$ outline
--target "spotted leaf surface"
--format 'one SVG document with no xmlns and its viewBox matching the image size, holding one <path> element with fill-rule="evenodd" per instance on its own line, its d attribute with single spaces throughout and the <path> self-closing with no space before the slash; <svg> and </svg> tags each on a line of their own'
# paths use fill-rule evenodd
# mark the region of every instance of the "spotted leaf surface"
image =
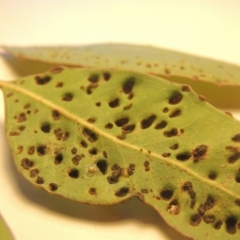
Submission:
<svg viewBox="0 0 240 240">
<path fill-rule="evenodd" d="M 143 46 L 122 44 L 101 44 L 99 45 L 94 45 L 70 47 L 5 47 L 6 50 L 18 57 L 43 61 L 51 63 L 89 67 L 115 68 L 120 69 L 125 69 L 149 73 L 163 77 L 173 81 L 180 78 L 196 81 L 200 80 L 201 81 L 211 82 L 220 85 L 240 85 L 240 66 L 238 66 L 219 61 L 201 57 L 198 57 L 174 51 L 147 46 Z"/>
<path fill-rule="evenodd" d="M 109 70 L 70 69 L 62 67 L 57 67 L 45 73 L 19 79 L 13 82 L 0 82 L 1 87 L 4 93 L 6 109 L 6 134 L 17 169 L 34 185 L 44 189 L 50 193 L 60 195 L 79 202 L 104 205 L 117 203 L 135 196 L 156 209 L 167 223 L 185 235 L 194 239 L 240 239 L 240 174 L 239 170 L 240 148 L 240 123 L 230 116 L 216 109 L 192 91 L 190 87 L 169 82 L 161 78 L 129 71 Z"/>
<path fill-rule="evenodd" d="M 7 240 L 14 240 L 14 239 L 8 227 L 3 219 L 1 215 L 0 216 L 0 239 Z"/>
</svg>

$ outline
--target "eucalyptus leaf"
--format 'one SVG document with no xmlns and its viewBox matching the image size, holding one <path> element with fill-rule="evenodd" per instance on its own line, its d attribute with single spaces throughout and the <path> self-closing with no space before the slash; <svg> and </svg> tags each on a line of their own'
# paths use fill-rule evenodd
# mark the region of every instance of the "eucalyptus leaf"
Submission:
<svg viewBox="0 0 240 240">
<path fill-rule="evenodd" d="M 119 203 L 134 196 L 156 209 L 168 224 L 192 239 L 240 239 L 240 175 L 239 171 L 240 147 L 240 123 L 231 116 L 216 109 L 206 102 L 204 98 L 195 94 L 189 86 L 172 83 L 158 77 L 130 71 L 57 67 L 48 72 L 22 78 L 12 82 L 0 82 L 4 94 L 6 110 L 6 134 L 17 169 L 32 184 L 51 193 L 84 203 L 104 205 Z"/>
<path fill-rule="evenodd" d="M 70 47 L 4 47 L 4 49 L 18 57 L 23 58 L 37 60 L 57 64 L 70 65 L 88 67 L 95 67 L 121 69 L 132 70 L 141 72 L 154 74 L 173 81 L 180 78 L 196 81 L 202 81 L 211 82 L 220 85 L 240 85 L 240 66 L 202 57 L 199 57 L 183 53 L 154 47 L 123 44 L 99 44 L 97 45 L 93 45 Z"/>
<path fill-rule="evenodd" d="M 1 215 L 0 216 L 0 239 L 3 240 L 14 240 L 14 239 L 9 229 Z"/>
</svg>

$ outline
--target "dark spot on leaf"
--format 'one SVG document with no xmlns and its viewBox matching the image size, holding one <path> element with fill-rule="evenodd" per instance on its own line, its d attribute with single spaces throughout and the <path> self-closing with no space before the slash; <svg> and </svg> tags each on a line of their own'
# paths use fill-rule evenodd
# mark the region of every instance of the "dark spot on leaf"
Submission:
<svg viewBox="0 0 240 240">
<path fill-rule="evenodd" d="M 127 169 L 128 175 L 130 176 L 134 174 L 135 166 L 135 164 L 129 164 L 128 168 Z"/>
<path fill-rule="evenodd" d="M 83 132 L 83 133 L 88 139 L 91 143 L 96 142 L 98 139 L 98 137 L 96 133 L 91 130 L 87 128 L 84 128 L 82 132 Z"/>
<path fill-rule="evenodd" d="M 162 121 L 156 124 L 155 129 L 162 129 L 166 127 L 167 126 L 167 122 L 164 120 L 162 120 Z"/>
<path fill-rule="evenodd" d="M 204 207 L 204 211 L 207 211 L 211 209 L 215 204 L 215 200 L 210 196 L 209 195 L 206 201 L 203 206 Z"/>
<path fill-rule="evenodd" d="M 19 126 L 18 128 L 20 132 L 24 131 L 25 130 L 25 126 Z"/>
<path fill-rule="evenodd" d="M 40 145 L 38 146 L 37 147 L 37 152 L 39 156 L 45 155 L 46 151 L 46 149 L 47 149 L 45 145 Z"/>
<path fill-rule="evenodd" d="M 54 74 L 60 73 L 65 70 L 64 69 L 63 67 L 62 67 L 55 67 L 51 69 L 50 72 Z"/>
<path fill-rule="evenodd" d="M 48 83 L 49 81 L 50 83 L 51 77 L 46 75 L 47 76 L 36 76 L 35 79 L 36 83 L 40 85 L 44 85 Z"/>
<path fill-rule="evenodd" d="M 208 174 L 208 178 L 212 180 L 215 180 L 217 177 L 217 173 L 213 171 L 212 171 Z"/>
<path fill-rule="evenodd" d="M 96 189 L 94 188 L 90 188 L 89 190 L 89 194 L 92 195 L 96 195 Z"/>
<path fill-rule="evenodd" d="M 220 229 L 222 225 L 222 222 L 223 221 L 219 220 L 212 226 L 217 230 L 219 230 Z"/>
<path fill-rule="evenodd" d="M 150 116 L 146 118 L 141 121 L 141 128 L 144 129 L 148 128 L 152 125 L 156 118 L 156 116 L 157 115 L 154 114 L 150 115 Z"/>
<path fill-rule="evenodd" d="M 21 154 L 23 150 L 23 146 L 18 146 L 17 149 L 17 153 L 20 154 Z"/>
<path fill-rule="evenodd" d="M 98 87 L 98 84 L 96 83 L 92 83 L 88 85 L 87 90 L 87 94 L 90 94 L 88 95 L 92 94 L 92 91 L 93 89 Z"/>
<path fill-rule="evenodd" d="M 123 85 L 123 91 L 126 95 L 127 94 L 131 93 L 134 86 L 135 80 L 135 78 L 133 77 L 131 77 L 127 79 Z"/>
<path fill-rule="evenodd" d="M 111 74 L 108 72 L 104 72 L 103 75 L 103 77 L 105 81 L 109 81 L 111 77 Z"/>
<path fill-rule="evenodd" d="M 196 161 L 200 160 L 204 158 L 207 152 L 208 148 L 208 146 L 206 145 L 200 145 L 196 147 L 193 151 L 193 155 L 194 161 Z"/>
<path fill-rule="evenodd" d="M 226 220 L 226 231 L 230 234 L 235 234 L 237 230 L 237 221 L 235 217 L 228 217 Z"/>
<path fill-rule="evenodd" d="M 130 104 L 129 104 L 123 107 L 123 110 L 128 110 L 132 107 L 132 103 Z"/>
<path fill-rule="evenodd" d="M 239 198 L 235 200 L 235 204 L 240 207 L 240 198 Z"/>
<path fill-rule="evenodd" d="M 7 94 L 6 97 L 9 98 L 13 96 L 14 94 L 15 93 L 11 92 Z"/>
<path fill-rule="evenodd" d="M 35 182 L 38 184 L 43 184 L 44 183 L 44 179 L 42 177 L 38 176 Z"/>
<path fill-rule="evenodd" d="M 144 163 L 145 171 L 149 171 L 150 169 L 150 165 L 149 161 L 145 161 Z"/>
<path fill-rule="evenodd" d="M 175 143 L 177 144 L 173 144 L 172 146 L 168 147 L 173 150 L 177 150 L 179 148 L 179 144 Z"/>
<path fill-rule="evenodd" d="M 72 162 L 74 165 L 78 165 L 80 160 L 81 160 L 82 156 L 80 155 L 76 155 L 72 158 Z"/>
<path fill-rule="evenodd" d="M 173 137 L 178 135 L 178 130 L 176 128 L 172 128 L 172 129 L 168 131 L 164 131 L 163 133 L 165 137 Z"/>
<path fill-rule="evenodd" d="M 88 146 L 88 144 L 83 140 L 80 141 L 80 146 L 83 146 L 81 147 L 87 148 Z"/>
<path fill-rule="evenodd" d="M 180 116 L 181 114 L 181 110 L 179 109 L 177 109 L 173 111 L 169 116 L 170 118 L 174 118 Z"/>
<path fill-rule="evenodd" d="M 148 189 L 141 189 L 141 192 L 145 194 L 149 193 Z"/>
<path fill-rule="evenodd" d="M 42 132 L 47 133 L 49 133 L 51 129 L 51 125 L 48 123 L 44 123 L 41 127 Z"/>
<path fill-rule="evenodd" d="M 175 93 L 171 96 L 169 100 L 169 104 L 175 105 L 176 104 L 180 103 L 183 97 L 182 94 L 177 92 L 178 93 Z"/>
<path fill-rule="evenodd" d="M 29 109 L 31 105 L 30 104 L 26 104 L 22 107 L 25 109 Z"/>
<path fill-rule="evenodd" d="M 131 133 L 135 128 L 135 124 L 127 124 L 129 125 L 124 125 L 122 128 L 124 134 Z"/>
<path fill-rule="evenodd" d="M 188 193 L 191 199 L 195 198 L 196 196 L 196 192 L 192 190 L 189 190 Z"/>
<path fill-rule="evenodd" d="M 114 184 L 118 182 L 120 175 L 121 177 L 122 169 L 119 165 L 116 164 L 111 167 L 112 173 L 112 175 L 107 177 L 107 179 L 110 184 Z"/>
<path fill-rule="evenodd" d="M 171 153 L 163 153 L 162 155 L 163 157 L 167 157 L 171 156 Z"/>
<path fill-rule="evenodd" d="M 63 82 L 58 82 L 55 86 L 56 88 L 60 88 L 63 87 Z"/>
<path fill-rule="evenodd" d="M 96 105 L 98 107 L 102 106 L 101 105 L 101 102 L 97 102 Z"/>
<path fill-rule="evenodd" d="M 36 169 L 31 169 L 29 172 L 29 174 L 31 178 L 35 178 L 39 173 L 39 170 L 35 168 Z"/>
<path fill-rule="evenodd" d="M 97 74 L 93 74 L 89 76 L 88 81 L 90 81 L 92 83 L 97 83 L 99 80 L 99 75 Z"/>
<path fill-rule="evenodd" d="M 190 218 L 190 223 L 189 221 L 190 225 L 195 226 L 199 225 L 201 221 L 201 216 L 197 214 L 193 214 Z"/>
<path fill-rule="evenodd" d="M 235 177 L 235 181 L 238 183 L 240 183 L 240 172 L 238 172 Z"/>
<path fill-rule="evenodd" d="M 96 148 L 93 148 L 89 150 L 89 153 L 93 155 L 97 155 L 98 151 Z"/>
<path fill-rule="evenodd" d="M 238 134 L 237 134 L 233 137 L 230 139 L 235 142 L 240 142 L 240 133 Z"/>
<path fill-rule="evenodd" d="M 200 95 L 198 96 L 201 101 L 206 101 L 207 100 L 206 97 L 202 96 L 204 95 Z"/>
<path fill-rule="evenodd" d="M 50 183 L 49 186 L 50 191 L 56 191 L 58 189 L 58 185 L 54 183 Z"/>
<path fill-rule="evenodd" d="M 129 188 L 125 187 L 123 187 L 119 189 L 115 194 L 115 196 L 119 197 L 123 197 L 127 195 L 129 192 Z"/>
<path fill-rule="evenodd" d="M 67 93 L 63 96 L 62 100 L 65 101 L 72 101 L 73 98 L 73 94 L 71 93 Z"/>
<path fill-rule="evenodd" d="M 57 165 L 61 164 L 62 160 L 63 160 L 63 156 L 62 153 L 57 153 L 54 159 L 54 163 Z"/>
<path fill-rule="evenodd" d="M 20 134 L 21 133 L 14 131 L 12 131 L 8 134 L 11 136 L 19 136 Z"/>
<path fill-rule="evenodd" d="M 191 156 L 191 153 L 187 152 L 185 152 L 177 154 L 176 158 L 181 161 L 185 161 L 191 158 L 192 154 Z"/>
<path fill-rule="evenodd" d="M 204 222 L 208 224 L 210 223 L 214 223 L 216 218 L 215 215 L 211 214 L 207 215 L 204 215 L 203 218 Z"/>
<path fill-rule="evenodd" d="M 192 188 L 192 183 L 189 181 L 188 181 L 184 183 L 182 187 L 183 191 L 188 191 L 188 192 L 192 190 L 193 186 Z"/>
<path fill-rule="evenodd" d="M 87 121 L 88 122 L 93 124 L 94 122 L 95 124 L 96 119 L 92 118 L 88 118 Z"/>
<path fill-rule="evenodd" d="M 98 168 L 101 172 L 101 173 L 105 175 L 107 171 L 108 165 L 107 161 L 105 160 L 99 160 L 99 162 L 98 160 L 96 164 Z"/>
<path fill-rule="evenodd" d="M 175 215 L 179 214 L 180 210 L 180 207 L 177 199 L 173 199 L 169 204 L 167 208 L 167 210 L 170 214 Z"/>
<path fill-rule="evenodd" d="M 184 92 L 189 92 L 190 91 L 190 87 L 186 85 L 183 85 L 181 90 Z"/>
<path fill-rule="evenodd" d="M 34 154 L 35 150 L 35 147 L 34 146 L 30 146 L 28 149 L 28 154 L 30 155 Z"/>
<path fill-rule="evenodd" d="M 106 158 L 108 158 L 108 155 L 106 151 L 103 151 L 103 156 Z"/>
<path fill-rule="evenodd" d="M 75 147 L 74 146 L 71 150 L 72 155 L 73 154 L 76 154 L 77 152 L 77 148 Z"/>
<path fill-rule="evenodd" d="M 17 118 L 17 122 L 23 122 L 27 120 L 26 114 L 24 113 L 20 113 Z"/>
<path fill-rule="evenodd" d="M 28 170 L 34 166 L 34 162 L 30 160 L 27 158 L 23 158 L 21 161 L 21 165 L 24 169 Z"/>
<path fill-rule="evenodd" d="M 167 68 L 164 69 L 165 74 L 169 75 L 170 73 L 171 75 L 171 71 Z"/>
<path fill-rule="evenodd" d="M 120 105 L 120 101 L 119 98 L 116 98 L 112 100 L 108 103 L 111 108 L 115 108 L 119 106 Z"/>
<path fill-rule="evenodd" d="M 79 177 L 79 170 L 74 168 L 75 169 L 71 169 L 68 174 L 71 178 L 75 178 L 75 179 Z"/>
<path fill-rule="evenodd" d="M 105 126 L 106 129 L 112 129 L 113 128 L 113 124 L 111 123 L 107 123 Z"/>
<path fill-rule="evenodd" d="M 125 117 L 123 118 L 121 118 L 115 121 L 116 126 L 121 127 L 128 123 L 129 122 L 129 118 Z"/>
<path fill-rule="evenodd" d="M 52 112 L 52 116 L 55 121 L 59 120 L 60 118 L 60 114 L 57 110 L 53 110 Z"/>
<path fill-rule="evenodd" d="M 163 200 L 167 200 L 167 201 L 171 199 L 173 195 L 174 192 L 173 189 L 169 188 L 164 188 L 166 189 L 162 189 L 160 192 L 160 196 L 161 196 Z"/>
<path fill-rule="evenodd" d="M 234 154 L 228 157 L 228 163 L 232 164 L 236 162 L 236 161 L 240 159 L 240 152 L 235 152 Z"/>
<path fill-rule="evenodd" d="M 164 113 L 168 113 L 169 111 L 170 110 L 166 107 L 161 111 Z"/>
</svg>

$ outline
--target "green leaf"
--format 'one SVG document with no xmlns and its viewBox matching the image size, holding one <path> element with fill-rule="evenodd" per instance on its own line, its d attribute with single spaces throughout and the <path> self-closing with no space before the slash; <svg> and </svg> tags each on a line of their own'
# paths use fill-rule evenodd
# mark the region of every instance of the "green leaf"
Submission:
<svg viewBox="0 0 240 240">
<path fill-rule="evenodd" d="M 19 79 L 13 82 L 0 82 L 4 94 L 6 107 L 6 134 L 17 169 L 34 185 L 44 189 L 50 193 L 60 195 L 70 199 L 84 203 L 105 205 L 117 203 L 135 196 L 156 209 L 169 225 L 193 239 L 240 239 L 240 176 L 239 172 L 240 146 L 240 123 L 235 119 L 209 105 L 205 100 L 194 93 L 190 87 L 169 82 L 157 77 L 128 71 L 86 69 L 57 67 L 46 73 Z"/>
<path fill-rule="evenodd" d="M 57 64 L 90 67 L 110 68 L 132 70 L 157 75 L 174 81 L 180 78 L 196 81 L 202 81 L 211 82 L 220 85 L 240 85 L 240 66 L 202 57 L 198 57 L 174 51 L 147 46 L 143 46 L 122 44 L 102 44 L 98 45 L 93 45 L 70 47 L 4 47 L 4 49 L 18 57 L 42 61 Z"/>
<path fill-rule="evenodd" d="M 1 215 L 0 216 L 0 239 L 5 240 L 14 240 L 14 239 L 8 227 L 4 221 Z"/>
</svg>

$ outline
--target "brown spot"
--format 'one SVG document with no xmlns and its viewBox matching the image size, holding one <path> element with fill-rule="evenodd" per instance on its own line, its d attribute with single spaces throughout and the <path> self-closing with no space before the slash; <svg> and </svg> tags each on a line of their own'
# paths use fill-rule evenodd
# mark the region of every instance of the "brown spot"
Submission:
<svg viewBox="0 0 240 240">
<path fill-rule="evenodd" d="M 64 101 L 68 101 L 66 102 L 72 101 L 73 97 L 73 94 L 71 93 L 67 93 L 63 96 L 62 100 Z"/>
<path fill-rule="evenodd" d="M 22 147 L 24 146 L 18 146 L 17 149 L 17 153 L 20 154 L 21 154 L 24 148 Z"/>
<path fill-rule="evenodd" d="M 104 72 L 103 75 L 103 77 L 105 81 L 109 81 L 111 77 L 111 74 L 108 72 Z"/>
<path fill-rule="evenodd" d="M 48 83 L 49 81 L 50 83 L 51 77 L 46 75 L 47 76 L 36 76 L 35 79 L 36 83 L 40 85 L 44 85 Z"/>
<path fill-rule="evenodd" d="M 75 178 L 75 179 L 79 177 L 79 170 L 74 168 L 75 169 L 71 169 L 68 174 L 71 178 Z"/>
<path fill-rule="evenodd" d="M 164 69 L 165 74 L 170 75 L 171 73 L 171 71 L 167 68 Z"/>
<path fill-rule="evenodd" d="M 107 171 L 108 165 L 107 161 L 103 159 L 98 161 L 97 162 L 96 164 L 101 173 L 105 175 Z"/>
<path fill-rule="evenodd" d="M 119 98 L 116 98 L 112 100 L 107 104 L 112 108 L 115 108 L 119 106 L 120 105 L 120 101 Z"/>
<path fill-rule="evenodd" d="M 15 93 L 11 92 L 7 94 L 6 97 L 9 98 L 13 96 L 14 94 Z"/>
<path fill-rule="evenodd" d="M 20 132 L 24 131 L 25 130 L 25 126 L 19 126 L 18 128 Z"/>
<path fill-rule="evenodd" d="M 175 143 L 177 144 L 173 144 L 172 146 L 168 147 L 173 150 L 177 150 L 179 148 L 179 144 Z"/>
<path fill-rule="evenodd" d="M 201 221 L 201 216 L 198 214 L 193 214 L 190 218 L 190 223 L 189 221 L 190 225 L 195 226 L 199 225 Z"/>
<path fill-rule="evenodd" d="M 175 128 L 173 128 L 168 131 L 164 131 L 163 133 L 165 137 L 173 137 L 178 135 L 178 130 Z"/>
<path fill-rule="evenodd" d="M 55 166 L 56 165 L 62 164 L 61 163 L 63 159 L 63 157 L 62 153 L 57 153 L 54 159 Z"/>
<path fill-rule="evenodd" d="M 54 183 L 50 183 L 49 186 L 50 191 L 56 191 L 58 189 L 58 185 Z"/>
<path fill-rule="evenodd" d="M 206 145 L 200 145 L 198 146 L 194 149 L 192 155 L 193 153 L 193 157 L 194 159 L 192 160 L 196 161 L 204 159 L 208 150 L 208 146 Z"/>
<path fill-rule="evenodd" d="M 128 168 L 127 169 L 128 175 L 130 176 L 134 174 L 135 166 L 135 164 L 129 164 Z"/>
<path fill-rule="evenodd" d="M 63 67 L 62 67 L 55 67 L 51 69 L 50 72 L 54 74 L 60 73 L 65 70 L 64 69 Z"/>
<path fill-rule="evenodd" d="M 141 192 L 145 194 L 149 193 L 148 189 L 141 189 Z"/>
<path fill-rule="evenodd" d="M 232 164 L 236 162 L 236 161 L 240 159 L 240 152 L 234 152 L 236 153 L 232 153 L 234 154 L 228 157 L 228 163 Z"/>
<path fill-rule="evenodd" d="M 88 147 L 88 144 L 83 140 L 81 140 L 79 144 L 80 144 L 81 147 L 86 148 Z"/>
<path fill-rule="evenodd" d="M 60 114 L 57 110 L 53 110 L 52 112 L 52 116 L 55 121 L 59 120 L 60 118 Z"/>
<path fill-rule="evenodd" d="M 98 139 L 98 137 L 96 133 L 91 130 L 87 128 L 84 128 L 82 131 L 82 132 L 88 139 L 91 143 L 96 142 Z"/>
<path fill-rule="evenodd" d="M 171 156 L 171 153 L 163 153 L 162 155 L 163 157 L 167 157 Z"/>
<path fill-rule="evenodd" d="M 92 155 L 97 155 L 98 151 L 96 148 L 93 148 L 89 150 L 89 153 Z"/>
<path fill-rule="evenodd" d="M 26 114 L 24 113 L 20 113 L 17 117 L 17 122 L 23 122 L 27 120 Z"/>
<path fill-rule="evenodd" d="M 239 198 L 235 200 L 235 204 L 240 207 L 240 198 Z"/>
<path fill-rule="evenodd" d="M 213 171 L 212 171 L 208 174 L 208 178 L 212 180 L 215 180 L 217 177 L 217 173 Z"/>
<path fill-rule="evenodd" d="M 55 86 L 56 88 L 60 88 L 63 87 L 63 82 L 58 82 Z"/>
<path fill-rule="evenodd" d="M 108 155 L 106 151 L 103 151 L 103 156 L 106 158 L 108 158 Z"/>
<path fill-rule="evenodd" d="M 222 225 L 222 221 L 220 220 L 219 220 L 213 225 L 216 230 L 219 230 L 220 229 Z"/>
<path fill-rule="evenodd" d="M 187 192 L 192 191 L 192 183 L 189 181 L 188 181 L 184 183 L 182 187 L 183 191 L 189 191 Z"/>
<path fill-rule="evenodd" d="M 8 134 L 11 136 L 19 136 L 20 134 L 21 133 L 14 131 L 12 131 Z"/>
<path fill-rule="evenodd" d="M 113 124 L 111 123 L 107 123 L 105 126 L 106 129 L 112 129 L 113 128 Z"/>
<path fill-rule="evenodd" d="M 77 152 L 77 148 L 75 147 L 74 146 L 71 150 L 72 155 L 73 154 L 76 154 Z"/>
<path fill-rule="evenodd" d="M 122 197 L 126 196 L 129 192 L 129 188 L 127 187 L 123 187 L 119 189 L 115 194 L 116 197 Z"/>
<path fill-rule="evenodd" d="M 180 210 L 180 207 L 177 199 L 173 199 L 169 204 L 167 208 L 167 210 L 170 214 L 175 215 L 179 214 Z"/>
<path fill-rule="evenodd" d="M 185 152 L 177 154 L 176 158 L 181 161 L 185 161 L 191 158 L 192 154 L 191 156 L 191 153 L 187 152 Z"/>
<path fill-rule="evenodd" d="M 227 218 L 225 224 L 226 222 L 226 231 L 230 234 L 235 234 L 237 230 L 237 221 L 235 217 L 229 217 Z"/>
<path fill-rule="evenodd" d="M 38 176 L 35 182 L 38 184 L 43 184 L 44 183 L 44 179 L 42 177 Z"/>
<path fill-rule="evenodd" d="M 81 160 L 82 156 L 81 158 L 81 155 L 76 155 L 72 158 L 72 162 L 74 165 L 78 165 L 80 160 Z"/>
<path fill-rule="evenodd" d="M 214 223 L 216 218 L 215 215 L 211 214 L 209 215 L 204 215 L 203 218 L 204 222 L 208 224 L 210 223 Z"/>
<path fill-rule="evenodd" d="M 166 127 L 167 126 L 167 122 L 164 120 L 162 120 L 162 121 L 156 124 L 155 129 L 162 129 Z"/>
<path fill-rule="evenodd" d="M 207 199 L 204 204 L 201 204 L 198 209 L 198 211 L 200 215 L 204 215 L 206 211 L 210 210 L 215 204 L 215 200 L 210 196 L 208 196 Z"/>
<path fill-rule="evenodd" d="M 119 165 L 116 164 L 111 167 L 112 173 L 112 175 L 107 177 L 107 179 L 110 184 L 114 184 L 118 182 L 120 175 L 121 177 L 122 169 Z"/>
<path fill-rule="evenodd" d="M 88 122 L 93 124 L 94 122 L 95 124 L 96 119 L 92 118 L 88 118 L 87 121 Z"/>
<path fill-rule="evenodd" d="M 35 146 L 30 146 L 28 149 L 28 154 L 30 155 L 34 154 L 35 150 Z"/>
<path fill-rule="evenodd" d="M 237 134 L 233 137 L 230 139 L 235 142 L 240 142 L 240 133 L 238 134 Z"/>
<path fill-rule="evenodd" d="M 121 127 L 128 123 L 129 122 L 129 118 L 127 117 L 123 117 L 125 118 L 121 118 L 115 121 L 116 126 Z"/>
<path fill-rule="evenodd" d="M 35 178 L 39 173 L 39 170 L 35 168 L 36 169 L 31 169 L 29 172 L 29 174 L 31 178 Z"/>
<path fill-rule="evenodd" d="M 164 113 L 168 113 L 169 112 L 169 108 L 165 107 L 162 111 Z"/>
<path fill-rule="evenodd" d="M 173 189 L 169 188 L 164 188 L 166 189 L 162 189 L 160 192 L 160 195 L 162 199 L 167 201 L 171 199 L 173 195 L 174 192 Z"/>
<path fill-rule="evenodd" d="M 132 107 L 132 103 L 130 104 L 129 104 L 123 107 L 123 110 L 128 110 Z"/>
<path fill-rule="evenodd" d="M 25 109 L 29 109 L 31 105 L 30 104 L 26 104 L 22 107 Z"/>
<path fill-rule="evenodd" d="M 46 149 L 47 149 L 45 145 L 41 145 L 37 146 L 37 152 L 39 156 L 41 156 L 45 155 L 46 151 Z"/>
<path fill-rule="evenodd" d="M 192 89 L 187 85 L 183 85 L 181 90 L 184 92 L 188 92 Z"/>
<path fill-rule="evenodd" d="M 170 118 L 174 118 L 180 116 L 181 114 L 181 110 L 179 109 L 177 109 L 173 111 L 169 116 Z"/>
<path fill-rule="evenodd" d="M 131 133 L 135 128 L 135 124 L 126 124 L 128 125 L 124 125 L 122 128 L 124 134 Z"/>
<path fill-rule="evenodd" d="M 133 77 L 131 77 L 127 79 L 123 85 L 123 92 L 126 94 L 130 94 L 128 93 L 132 92 L 133 86 L 134 88 L 135 78 Z"/>
<path fill-rule="evenodd" d="M 149 161 L 145 161 L 144 163 L 145 171 L 149 171 L 150 169 L 150 165 Z"/>
<path fill-rule="evenodd" d="M 174 93 L 170 98 L 168 102 L 170 104 L 175 105 L 181 102 L 182 98 L 183 98 L 182 94 L 177 92 L 178 93 Z"/>
<path fill-rule="evenodd" d="M 235 181 L 238 183 L 240 183 L 240 173 L 238 172 L 235 177 Z"/>
<path fill-rule="evenodd" d="M 23 158 L 21 161 L 21 165 L 24 169 L 28 170 L 34 166 L 34 162 L 27 158 Z"/>
<path fill-rule="evenodd" d="M 89 190 L 89 194 L 92 195 L 96 195 L 96 189 L 94 188 L 90 188 Z"/>
<path fill-rule="evenodd" d="M 146 118 L 141 121 L 141 128 L 144 129 L 148 128 L 152 125 L 156 118 L 156 116 L 157 115 L 154 114 L 150 115 L 150 116 Z"/>
<path fill-rule="evenodd" d="M 44 123 L 41 127 L 42 132 L 47 133 L 49 133 L 51 129 L 51 125 L 48 123 Z"/>
<path fill-rule="evenodd" d="M 97 83 L 99 80 L 99 75 L 97 74 L 93 74 L 89 76 L 88 81 L 90 81 L 92 83 Z"/>
<path fill-rule="evenodd" d="M 97 102 L 95 105 L 98 107 L 102 106 L 101 105 L 101 102 Z"/>
</svg>

